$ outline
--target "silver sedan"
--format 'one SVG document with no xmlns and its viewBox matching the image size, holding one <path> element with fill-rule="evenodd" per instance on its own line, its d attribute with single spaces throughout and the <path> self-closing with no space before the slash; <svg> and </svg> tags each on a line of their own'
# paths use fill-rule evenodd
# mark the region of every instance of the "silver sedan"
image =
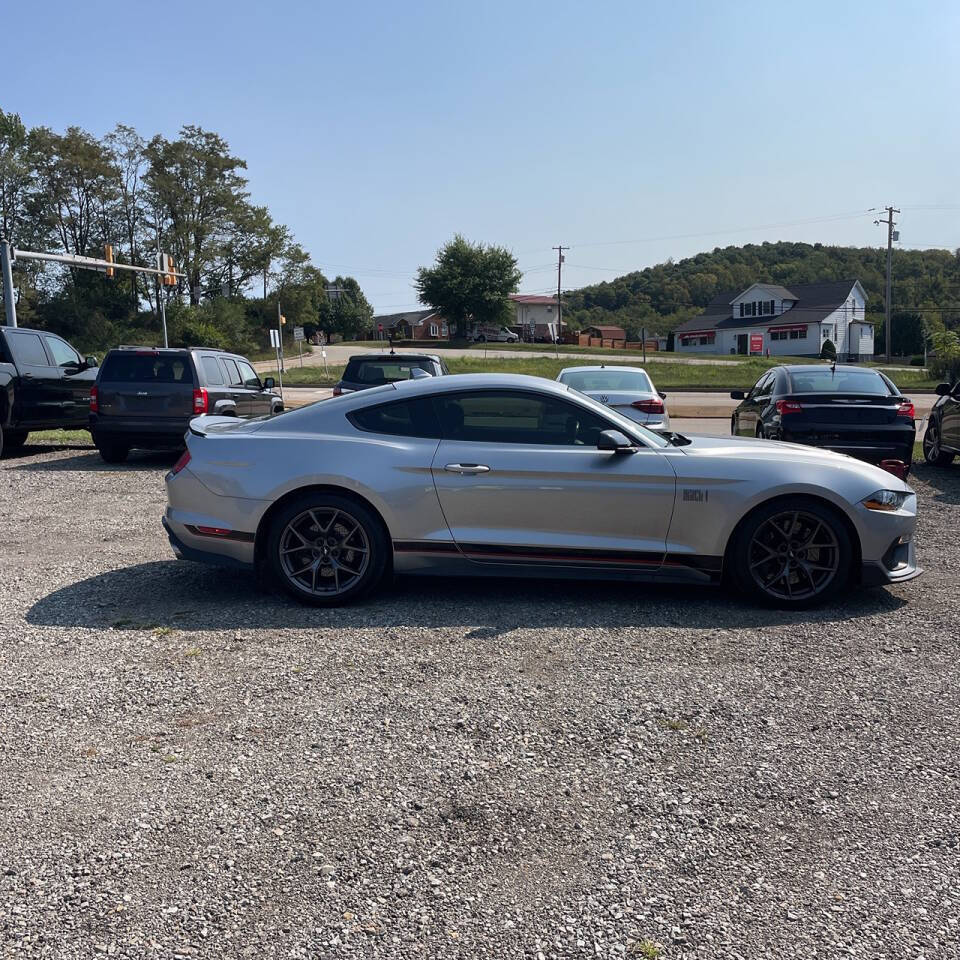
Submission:
<svg viewBox="0 0 960 960">
<path fill-rule="evenodd" d="M 560 383 L 533 377 L 475 374 L 399 382 L 317 403 L 264 420 L 200 417 L 191 422 L 185 453 L 166 477 L 168 504 L 163 521 L 175 552 L 183 558 L 264 570 L 295 598 L 315 604 L 345 603 L 371 591 L 391 570 L 398 573 L 588 578 L 730 584 L 759 601 L 799 608 L 828 600 L 855 585 L 905 581 L 919 574 L 915 553 L 916 496 L 904 481 L 871 465 L 813 447 L 742 438 L 692 437 L 656 433 Z"/>
<path fill-rule="evenodd" d="M 598 365 L 563 368 L 557 378 L 558 381 L 614 409 L 625 416 L 653 430 L 669 430 L 670 423 L 665 404 L 666 394 L 656 390 L 648 373 L 642 367 Z"/>
</svg>

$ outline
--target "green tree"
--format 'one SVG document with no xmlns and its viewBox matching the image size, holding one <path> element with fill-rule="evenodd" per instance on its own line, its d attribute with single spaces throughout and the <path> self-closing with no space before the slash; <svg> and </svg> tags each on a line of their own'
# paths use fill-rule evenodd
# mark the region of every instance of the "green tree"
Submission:
<svg viewBox="0 0 960 960">
<path fill-rule="evenodd" d="M 514 256 L 503 247 L 470 243 L 458 234 L 439 251 L 434 266 L 419 268 L 415 284 L 421 301 L 439 312 L 462 331 L 469 322 L 490 323 L 508 322 L 510 314 L 509 295 L 517 290 L 522 276 Z"/>
<path fill-rule="evenodd" d="M 229 254 L 229 244 L 238 223 L 246 217 L 247 181 L 239 171 L 246 168 L 245 162 L 231 154 L 227 143 L 218 135 L 195 126 L 184 126 L 177 140 L 169 141 L 160 136 L 153 137 L 145 149 L 148 166 L 146 182 L 152 195 L 153 208 L 164 243 L 174 255 L 177 263 L 185 274 L 190 303 L 197 305 L 204 290 L 219 291 L 223 262 Z"/>
</svg>

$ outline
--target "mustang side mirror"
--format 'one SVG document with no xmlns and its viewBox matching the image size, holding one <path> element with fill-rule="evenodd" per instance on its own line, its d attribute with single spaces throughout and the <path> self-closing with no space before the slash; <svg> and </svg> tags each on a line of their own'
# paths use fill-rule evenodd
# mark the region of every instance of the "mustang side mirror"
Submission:
<svg viewBox="0 0 960 960">
<path fill-rule="evenodd" d="M 951 394 L 951 388 L 949 383 L 940 383 L 936 385 L 935 391 L 936 395 L 941 396 L 947 396 Z"/>
<path fill-rule="evenodd" d="M 738 400 L 742 401 L 745 397 L 745 392 L 741 390 L 735 390 L 730 393 L 731 399 Z"/>
<path fill-rule="evenodd" d="M 597 449 L 603 451 L 611 451 L 617 453 L 632 453 L 636 451 L 636 448 L 626 435 L 617 430 L 604 430 L 599 435 L 597 445 Z"/>
<path fill-rule="evenodd" d="M 263 382 L 264 389 L 269 390 L 274 388 L 276 383 L 275 378 L 271 377 L 266 377 Z"/>
</svg>

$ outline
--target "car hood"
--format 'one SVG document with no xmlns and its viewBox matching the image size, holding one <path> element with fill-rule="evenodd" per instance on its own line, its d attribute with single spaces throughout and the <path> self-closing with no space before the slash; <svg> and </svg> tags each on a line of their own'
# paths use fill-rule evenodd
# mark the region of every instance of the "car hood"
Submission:
<svg viewBox="0 0 960 960">
<path fill-rule="evenodd" d="M 687 455 L 697 457 L 735 457 L 742 460 L 773 461 L 830 467 L 852 471 L 876 483 L 878 489 L 913 492 L 909 485 L 892 474 L 876 466 L 846 455 L 812 446 L 760 439 L 684 434 L 691 442 L 679 448 Z"/>
</svg>

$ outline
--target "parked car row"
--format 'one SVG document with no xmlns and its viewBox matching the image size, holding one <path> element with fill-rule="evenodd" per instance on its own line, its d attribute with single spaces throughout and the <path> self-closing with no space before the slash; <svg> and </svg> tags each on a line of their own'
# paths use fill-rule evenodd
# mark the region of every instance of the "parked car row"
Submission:
<svg viewBox="0 0 960 960">
<path fill-rule="evenodd" d="M 167 348 L 121 347 L 109 351 L 100 366 L 96 357 L 83 357 L 63 338 L 45 331 L 23 328 L 0 327 L 0 453 L 17 449 L 25 443 L 30 431 L 57 429 L 88 429 L 104 460 L 115 463 L 125 459 L 131 448 L 181 448 L 191 418 L 207 413 L 244 418 L 275 414 L 284 408 L 271 377 L 262 381 L 246 357 L 213 348 Z"/>
</svg>

